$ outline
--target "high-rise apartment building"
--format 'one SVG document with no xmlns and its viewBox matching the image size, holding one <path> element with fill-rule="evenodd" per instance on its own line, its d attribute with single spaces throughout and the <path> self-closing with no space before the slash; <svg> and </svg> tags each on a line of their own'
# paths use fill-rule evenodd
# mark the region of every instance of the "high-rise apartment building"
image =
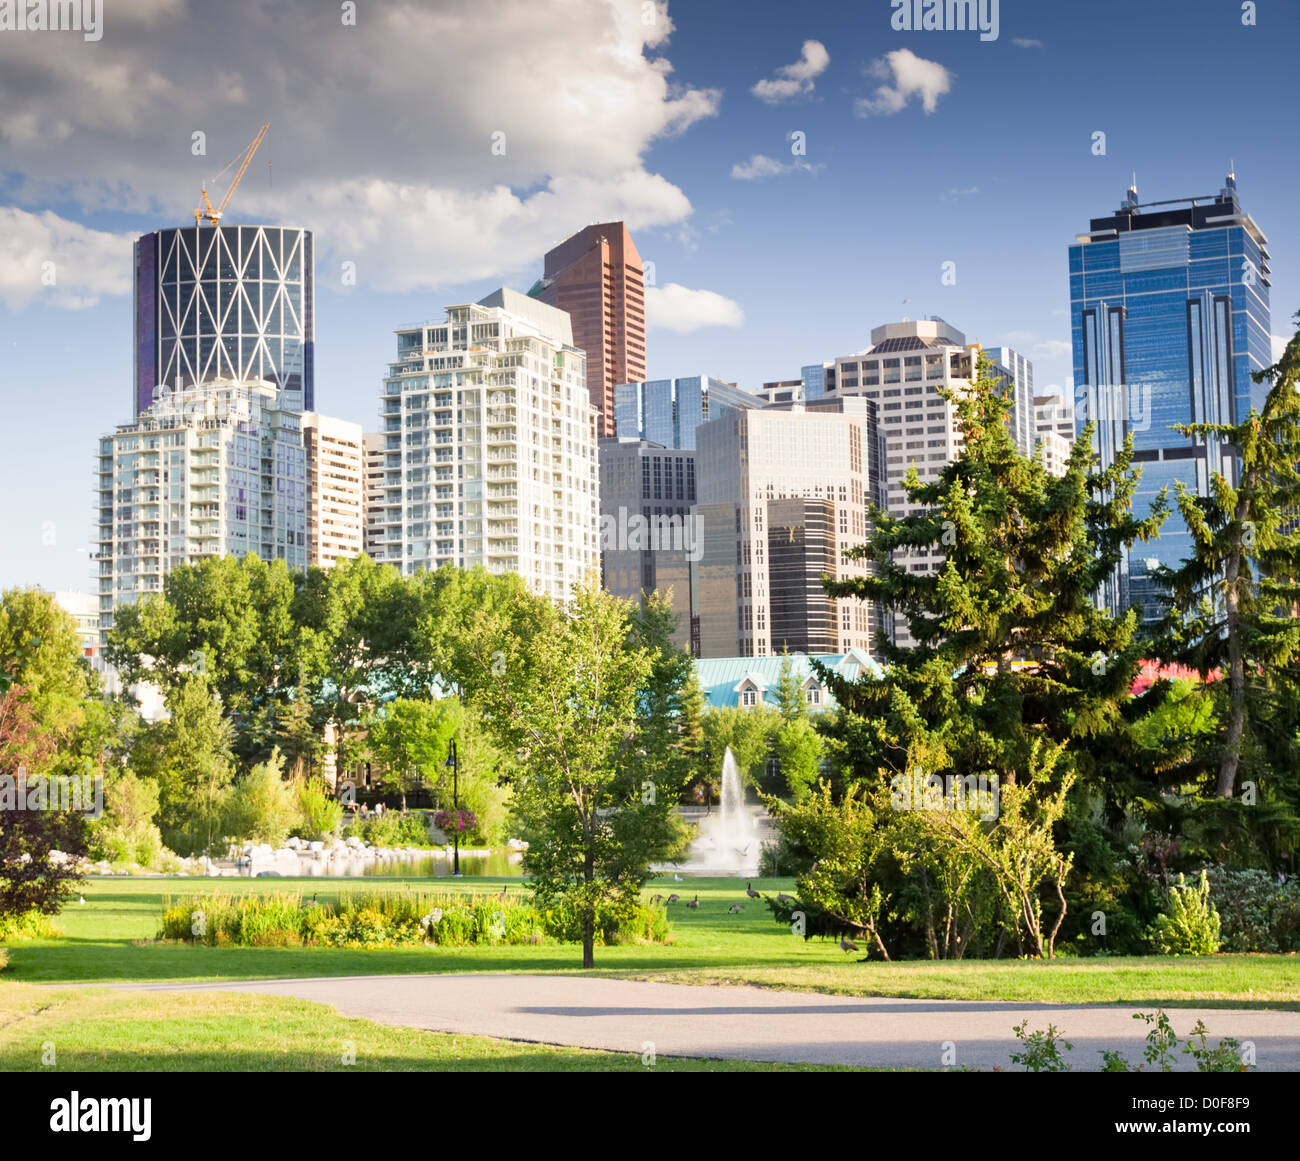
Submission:
<svg viewBox="0 0 1300 1161">
<path fill-rule="evenodd" d="M 167 392 L 131 422 L 100 438 L 98 458 L 98 563 L 101 638 L 112 626 L 115 606 L 161 591 L 163 578 L 172 569 L 210 557 L 256 553 L 264 560 L 281 559 L 296 570 L 308 563 L 306 464 L 297 408 L 288 407 L 273 384 L 212 381 L 186 391 Z"/>
<path fill-rule="evenodd" d="M 760 407 L 766 401 L 732 383 L 701 375 L 671 379 L 620 383 L 614 389 L 614 413 L 617 438 L 624 440 L 647 440 L 675 449 L 694 450 L 697 427 L 737 410 Z"/>
<path fill-rule="evenodd" d="M 601 440 L 599 447 L 602 584 L 606 591 L 626 599 L 640 600 L 643 594 L 658 592 L 668 597 L 677 620 L 673 641 L 680 648 L 691 648 L 700 630 L 692 602 L 691 565 L 701 549 L 692 512 L 696 497 L 695 453 L 644 441 Z"/>
<path fill-rule="evenodd" d="M 446 321 L 397 330 L 397 355 L 384 382 L 381 410 L 384 434 L 384 558 L 408 573 L 448 564 L 521 574 L 534 592 L 561 599 L 599 568 L 596 412 L 589 402 L 584 354 L 574 346 L 569 314 L 531 297 L 503 288 L 477 302 L 448 307 Z"/>
<path fill-rule="evenodd" d="M 385 551 L 386 520 L 385 495 L 386 466 L 386 434 L 381 431 L 364 433 L 363 439 L 365 462 L 364 510 L 365 516 L 365 550 L 373 560 L 383 560 Z"/>
<path fill-rule="evenodd" d="M 572 344 L 585 353 L 589 401 L 598 414 L 598 436 L 615 436 L 613 391 L 616 384 L 643 380 L 646 373 L 645 281 L 642 260 L 623 222 L 593 224 L 557 245 L 545 255 L 543 276 L 529 291 L 530 296 L 567 312 L 572 320 Z"/>
<path fill-rule="evenodd" d="M 135 367 L 132 414 L 138 416 L 152 404 L 161 384 L 174 391 L 210 381 L 267 381 L 280 389 L 285 406 L 301 411 L 314 408 L 313 236 L 308 230 L 266 226 L 203 225 L 160 230 L 141 236 L 134 245 Z"/>
<path fill-rule="evenodd" d="M 365 550 L 364 459 L 361 424 L 305 411 L 300 419 L 306 457 L 309 528 L 308 535 L 308 565 L 330 568 L 340 559 L 357 557 Z"/>
<path fill-rule="evenodd" d="M 992 365 L 993 375 L 1004 384 L 1013 402 L 1013 409 L 1010 418 L 1012 436 L 1021 455 L 1033 457 L 1037 444 L 1036 417 L 1035 413 L 1032 362 L 1009 347 L 983 347 L 983 353 Z"/>
<path fill-rule="evenodd" d="M 853 598 L 831 599 L 820 585 L 824 574 L 839 580 L 868 574 L 870 562 L 844 560 L 844 550 L 864 544 L 870 534 L 869 506 L 884 502 L 883 446 L 876 428 L 876 404 L 864 399 L 848 398 L 738 410 L 699 428 L 696 461 L 700 552 L 695 568 L 695 602 L 699 623 L 698 648 L 701 657 L 763 656 L 781 652 L 832 653 L 858 648 L 871 652 L 880 626 L 873 606 Z"/>
<path fill-rule="evenodd" d="M 1235 177 L 1230 173 L 1218 195 L 1140 204 L 1135 183 L 1116 212 L 1093 220 L 1068 251 L 1076 414 L 1080 431 L 1089 420 L 1095 422 L 1094 448 L 1105 467 L 1130 433 L 1134 437 L 1135 459 L 1143 474 L 1134 501 L 1135 515 L 1144 516 L 1156 492 L 1181 482 L 1197 495 L 1207 496 L 1214 471 L 1236 481 L 1236 465 L 1230 449 L 1178 434 L 1172 426 L 1192 422 L 1237 423 L 1263 402 L 1268 388 L 1252 381 L 1252 373 L 1270 364 L 1269 242 L 1238 200 Z M 1111 610 L 1138 606 L 1147 621 L 1160 617 L 1164 600 L 1152 574 L 1157 565 L 1177 566 L 1192 550 L 1189 533 L 1175 508 L 1155 541 L 1135 545 L 1098 598 Z"/>
</svg>

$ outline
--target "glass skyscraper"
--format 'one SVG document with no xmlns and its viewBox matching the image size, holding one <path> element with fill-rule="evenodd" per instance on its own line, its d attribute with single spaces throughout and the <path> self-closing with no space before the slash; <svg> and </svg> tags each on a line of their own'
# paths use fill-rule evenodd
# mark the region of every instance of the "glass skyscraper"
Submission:
<svg viewBox="0 0 1300 1161">
<path fill-rule="evenodd" d="M 297 410 L 314 410 L 313 237 L 307 230 L 276 227 L 207 225 L 160 230 L 141 236 L 135 244 L 135 358 L 134 413 L 138 416 L 152 404 L 160 384 L 173 391 L 212 381 L 268 381 L 284 392 L 285 405 Z"/>
<path fill-rule="evenodd" d="M 620 439 L 647 440 L 671 449 L 694 450 L 696 429 L 702 424 L 722 417 L 734 411 L 762 406 L 763 400 L 734 384 L 704 376 L 689 377 L 620 384 L 614 387 L 614 409 L 616 436 Z"/>
<path fill-rule="evenodd" d="M 1151 575 L 1157 563 L 1176 567 L 1190 552 L 1190 537 L 1172 501 L 1177 480 L 1199 495 L 1208 495 L 1210 474 L 1216 470 L 1235 482 L 1235 466 L 1229 453 L 1173 431 L 1175 423 L 1237 422 L 1263 403 L 1267 387 L 1253 383 L 1252 374 L 1270 363 L 1269 244 L 1257 225 L 1240 207 L 1232 173 L 1218 195 L 1139 204 L 1135 184 L 1116 213 L 1093 220 L 1068 251 L 1076 417 L 1079 432 L 1091 419 L 1096 425 L 1094 448 L 1105 466 L 1131 432 L 1142 477 L 1134 503 L 1136 516 L 1145 515 L 1154 496 L 1168 486 L 1172 510 L 1157 541 L 1136 544 L 1100 597 L 1113 611 L 1138 606 L 1145 621 L 1160 616 L 1161 594 Z"/>
</svg>

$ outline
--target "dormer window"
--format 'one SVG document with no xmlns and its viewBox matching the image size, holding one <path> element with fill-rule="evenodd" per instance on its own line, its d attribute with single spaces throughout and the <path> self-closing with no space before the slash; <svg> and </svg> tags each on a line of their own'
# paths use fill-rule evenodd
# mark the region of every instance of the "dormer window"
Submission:
<svg viewBox="0 0 1300 1161">
<path fill-rule="evenodd" d="M 741 705 L 745 707 L 751 707 L 757 705 L 757 691 L 752 688 L 747 688 L 741 692 Z"/>
<path fill-rule="evenodd" d="M 807 688 L 805 695 L 807 704 L 812 705 L 821 705 L 821 692 L 818 686 L 812 685 Z"/>
</svg>

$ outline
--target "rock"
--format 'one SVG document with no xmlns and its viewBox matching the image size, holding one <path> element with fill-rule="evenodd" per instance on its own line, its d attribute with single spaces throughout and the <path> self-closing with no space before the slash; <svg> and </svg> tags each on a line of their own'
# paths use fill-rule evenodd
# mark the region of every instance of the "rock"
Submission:
<svg viewBox="0 0 1300 1161">
<path fill-rule="evenodd" d="M 280 872 L 276 871 L 264 870 L 257 872 L 256 877 L 260 878 L 265 877 L 283 877 Z"/>
<path fill-rule="evenodd" d="M 323 841 L 313 841 L 308 844 L 308 849 L 313 853 L 325 851 L 325 845 Z"/>
</svg>

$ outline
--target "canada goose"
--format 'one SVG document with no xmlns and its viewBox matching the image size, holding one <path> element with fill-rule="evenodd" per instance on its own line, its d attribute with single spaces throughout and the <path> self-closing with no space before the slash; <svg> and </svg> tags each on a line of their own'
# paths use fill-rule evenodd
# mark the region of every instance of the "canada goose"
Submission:
<svg viewBox="0 0 1300 1161">
<path fill-rule="evenodd" d="M 673 893 L 668 896 L 667 903 L 672 904 L 679 902 L 679 896 L 677 893 Z"/>
<path fill-rule="evenodd" d="M 694 899 L 686 904 L 688 908 L 693 909 L 698 909 L 700 905 L 697 894 Z"/>
<path fill-rule="evenodd" d="M 661 894 L 657 894 L 652 897 L 652 904 L 657 905 L 661 902 L 663 898 Z"/>
<path fill-rule="evenodd" d="M 728 909 L 728 913 L 738 913 L 743 911 L 743 905 L 737 903 L 731 905 Z"/>
<path fill-rule="evenodd" d="M 778 902 L 785 903 L 792 903 L 796 902 L 795 898 L 785 893 L 778 893 L 777 898 Z"/>
<path fill-rule="evenodd" d="M 842 937 L 840 941 L 840 948 L 846 952 L 857 952 L 859 949 L 857 945 L 852 940 Z"/>
<path fill-rule="evenodd" d="M 747 883 L 746 894 L 750 899 L 756 899 L 760 898 L 760 893 L 754 890 L 751 883 Z"/>
</svg>

